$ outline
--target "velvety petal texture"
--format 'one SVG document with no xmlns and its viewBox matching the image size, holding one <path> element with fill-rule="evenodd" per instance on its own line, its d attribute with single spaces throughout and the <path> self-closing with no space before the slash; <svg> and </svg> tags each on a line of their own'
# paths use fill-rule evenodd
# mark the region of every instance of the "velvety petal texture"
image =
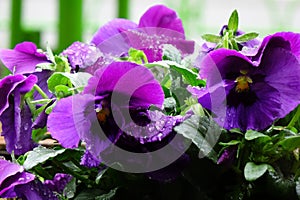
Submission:
<svg viewBox="0 0 300 200">
<path fill-rule="evenodd" d="M 0 49 L 0 58 L 3 63 L 10 71 L 14 72 L 14 74 L 20 74 L 31 73 L 35 71 L 36 64 L 48 62 L 46 55 L 42 53 L 39 53 L 35 44 L 31 42 L 23 42 L 18 44 L 17 44 L 13 50 L 9 49 Z"/>
<path fill-rule="evenodd" d="M 44 186 L 48 188 L 52 191 L 59 192 L 57 193 L 62 193 L 67 184 L 72 180 L 72 176 L 68 174 L 60 173 L 56 173 L 53 179 L 54 180 L 45 180 L 43 183 Z"/>
<path fill-rule="evenodd" d="M 158 81 L 155 80 L 152 72 L 143 66 L 128 62 L 114 62 L 106 67 L 96 71 L 94 76 L 88 82 L 83 94 L 76 95 L 62 99 L 59 101 L 49 116 L 47 125 L 48 129 L 52 136 L 60 142 L 64 147 L 71 148 L 77 147 L 80 140 L 86 143 L 87 152 L 82 159 L 82 163 L 86 166 L 86 161 L 91 160 L 95 161 L 95 165 L 101 160 L 100 153 L 118 140 L 123 133 L 122 129 L 128 121 L 134 120 L 137 113 L 144 112 L 148 109 L 150 105 L 154 105 L 158 107 L 162 107 L 164 96 L 162 89 Z M 126 111 L 129 111 L 131 115 L 126 117 Z M 170 132 L 168 128 L 164 131 Z M 58 120 L 62 123 L 57 123 Z"/>
<path fill-rule="evenodd" d="M 116 36 L 124 31 L 132 29 L 137 28 L 137 24 L 129 20 L 123 19 L 114 19 L 103 26 L 99 28 L 99 29 L 94 35 L 91 41 L 91 43 L 97 46 L 106 40 L 114 36 Z"/>
<path fill-rule="evenodd" d="M 0 91 L 1 95 L 0 104 L 0 120 L 3 126 L 2 135 L 5 139 L 7 152 L 11 153 L 13 150 L 16 155 L 22 154 L 30 150 L 35 146 L 31 138 L 31 130 L 32 123 L 31 118 L 32 116 L 28 106 L 25 104 L 21 106 L 21 96 L 30 91 L 35 83 L 37 82 L 37 77 L 33 75 L 26 77 L 20 74 L 12 76 L 8 76 L 0 81 Z"/>
<path fill-rule="evenodd" d="M 0 178 L 0 197 L 5 198 L 13 198 L 17 196 L 14 190 L 16 186 L 26 184 L 34 180 L 35 176 L 32 174 L 25 172 L 24 173 L 24 168 L 21 166 L 2 159 L 0 159 L 0 171 L 1 169 Z"/>
<path fill-rule="evenodd" d="M 101 96 L 107 94 L 114 93 L 116 99 L 122 95 L 127 95 L 131 96 L 129 106 L 140 107 L 144 107 L 148 108 L 151 104 L 161 108 L 164 100 L 164 95 L 160 85 L 158 81 L 154 77 L 150 70 L 142 66 L 129 62 L 115 62 L 106 67 L 98 70 L 95 74 L 88 82 L 88 84 L 84 91 L 86 93 L 94 94 L 97 96 Z M 124 105 L 127 103 L 125 101 Z"/>
<path fill-rule="evenodd" d="M 208 104 L 201 104 L 217 114 L 216 121 L 226 129 L 239 128 L 244 131 L 248 129 L 262 130 L 271 125 L 274 120 L 285 116 L 294 109 L 295 109 L 300 102 L 300 95 L 298 92 L 300 88 L 300 65 L 297 55 L 297 51 L 292 49 L 298 45 L 298 34 L 286 33 L 278 33 L 266 38 L 256 56 L 252 57 L 247 57 L 240 53 L 233 50 L 223 49 L 219 49 L 211 52 L 203 60 L 200 71 L 200 76 L 207 79 L 207 88 L 198 93 L 200 103 L 212 99 L 208 96 L 217 96 L 221 89 L 226 95 L 226 102 L 216 101 L 226 109 L 226 118 L 218 117 L 218 113 Z M 218 90 L 212 88 L 219 88 Z"/>
<path fill-rule="evenodd" d="M 164 28 L 176 31 L 184 35 L 184 31 L 181 19 L 177 16 L 177 13 L 173 10 L 163 5 L 155 5 L 148 9 L 143 15 L 140 19 L 138 27 L 140 28 L 149 27 L 153 27 Z"/>
<path fill-rule="evenodd" d="M 76 95 L 61 99 L 54 108 L 48 117 L 47 126 L 47 130 L 51 133 L 52 137 L 58 140 L 63 147 L 68 148 L 74 148 L 78 146 L 80 139 L 80 135 L 88 132 L 90 128 L 90 121 L 86 117 L 86 112 L 94 110 L 92 106 L 92 110 L 88 110 L 89 106 L 93 105 L 94 97 L 91 95 Z M 61 123 L 56 123 L 59 121 Z"/>
<path fill-rule="evenodd" d="M 147 10 L 141 17 L 138 25 L 128 20 L 122 19 L 116 19 L 106 24 L 98 30 L 91 41 L 100 51 L 106 55 L 120 56 L 127 53 L 130 47 L 144 51 L 150 63 L 151 62 L 162 60 L 162 50 L 164 44 L 171 44 L 178 48 L 181 52 L 181 53 L 185 55 L 193 53 L 194 49 L 194 42 L 185 40 L 184 30 L 181 19 L 177 15 L 175 11 L 163 5 L 156 5 Z"/>
</svg>

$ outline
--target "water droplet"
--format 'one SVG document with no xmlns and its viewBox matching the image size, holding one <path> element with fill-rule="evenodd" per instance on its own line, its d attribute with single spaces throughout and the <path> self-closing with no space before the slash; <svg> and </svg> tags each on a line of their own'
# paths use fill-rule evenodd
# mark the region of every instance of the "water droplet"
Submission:
<svg viewBox="0 0 300 200">
<path fill-rule="evenodd" d="M 26 123 L 24 125 L 24 131 L 27 131 L 29 129 L 29 125 L 30 124 Z"/>
<path fill-rule="evenodd" d="M 152 125 L 148 127 L 148 131 L 151 132 L 153 132 L 155 128 L 152 126 Z"/>
<path fill-rule="evenodd" d="M 26 180 L 24 179 L 26 178 L 21 177 L 17 180 L 22 181 Z"/>
<path fill-rule="evenodd" d="M 161 133 L 160 132 L 157 136 L 158 140 L 161 141 L 162 140 L 163 134 Z"/>
</svg>

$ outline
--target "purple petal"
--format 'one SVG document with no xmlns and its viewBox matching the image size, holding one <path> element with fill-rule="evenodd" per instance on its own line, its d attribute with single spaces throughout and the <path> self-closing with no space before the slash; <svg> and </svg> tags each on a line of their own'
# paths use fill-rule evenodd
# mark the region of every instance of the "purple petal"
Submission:
<svg viewBox="0 0 300 200">
<path fill-rule="evenodd" d="M 212 83 L 220 82 L 221 78 L 225 78 L 227 74 L 233 73 L 237 73 L 239 74 L 241 70 L 250 69 L 248 68 L 252 67 L 252 63 L 250 59 L 242 54 L 234 50 L 222 49 L 218 49 L 211 52 L 205 56 L 202 62 L 200 70 L 200 74 L 201 78 L 209 78 Z"/>
<path fill-rule="evenodd" d="M 123 44 L 126 44 L 123 40 L 120 33 L 127 30 L 137 28 L 137 24 L 129 20 L 123 19 L 114 19 L 98 29 L 98 30 L 94 35 L 91 41 L 91 43 L 95 44 L 97 46 L 104 42 L 112 37 L 116 37 L 114 40 L 114 41 L 118 41 Z M 116 42 L 115 44 L 116 45 L 120 45 Z"/>
<path fill-rule="evenodd" d="M 86 93 L 96 94 L 96 96 L 101 96 L 101 95 L 113 92 L 113 93 L 117 99 L 119 93 L 125 95 L 131 96 L 130 106 L 131 105 L 143 107 L 149 107 L 150 105 L 154 105 L 158 107 L 162 106 L 164 99 L 164 95 L 161 87 L 159 83 L 155 79 L 151 71 L 144 67 L 133 63 L 127 62 L 114 62 L 105 68 L 97 70 L 94 77 L 90 78 L 87 86 L 84 91 Z"/>
<path fill-rule="evenodd" d="M 53 180 L 45 180 L 43 184 L 45 186 L 49 189 L 54 192 L 62 193 L 67 184 L 71 181 L 72 177 L 71 175 L 62 173 L 58 173 L 54 176 Z"/>
<path fill-rule="evenodd" d="M 88 151 L 86 150 L 82 158 L 81 157 L 81 161 L 80 164 L 89 168 L 91 168 L 99 166 L 99 165 L 101 161 L 96 157 Z"/>
<path fill-rule="evenodd" d="M 77 67 L 81 68 L 85 68 L 94 64 L 100 57 L 101 56 L 103 56 L 101 52 L 93 45 L 86 44 L 81 42 L 75 42 L 60 54 L 67 57 L 72 68 L 74 69 Z"/>
<path fill-rule="evenodd" d="M 256 53 L 252 60 L 256 61 L 256 65 L 258 65 L 261 61 L 263 55 L 266 48 L 275 48 L 277 47 L 285 49 L 289 51 L 295 55 L 296 57 L 300 57 L 300 35 L 299 33 L 287 32 L 279 32 L 272 35 L 265 37 Z"/>
<path fill-rule="evenodd" d="M 47 81 L 49 77 L 53 74 L 53 71 L 48 70 L 44 70 L 40 72 L 34 72 L 35 77 L 36 75 L 38 80 L 36 84 L 44 91 L 49 98 L 52 98 L 53 96 L 53 94 L 48 90 L 48 86 Z M 35 100 L 42 99 L 44 98 L 36 91 L 35 90 L 33 97 Z"/>
<path fill-rule="evenodd" d="M 261 82 L 253 85 L 251 90 L 253 90 L 257 98 L 253 104 L 249 105 L 245 104 L 241 102 L 236 106 L 228 106 L 226 112 L 226 117 L 225 122 L 220 118 L 216 119 L 218 123 L 223 125 L 224 128 L 229 129 L 235 128 L 239 128 L 243 131 L 251 129 L 254 130 L 264 130 L 267 126 L 271 125 L 273 121 L 277 118 L 279 118 L 279 114 L 281 105 L 280 99 L 275 97 L 281 95 L 277 90 L 267 84 L 268 83 Z M 232 99 L 228 96 L 227 100 L 227 104 L 230 105 L 232 104 L 232 101 L 235 101 L 237 97 Z M 249 96 L 244 98 L 250 98 Z"/>
<path fill-rule="evenodd" d="M 24 82 L 24 76 L 20 75 L 17 75 L 13 76 L 7 76 L 0 81 L 0 94 L 1 92 L 0 99 L 0 115 L 9 107 L 9 103 L 8 101 L 9 97 L 16 87 L 23 82 Z"/>
<path fill-rule="evenodd" d="M 264 56 L 261 63 L 262 70 L 268 75 L 265 79 L 266 83 L 271 86 L 275 88 L 280 92 L 278 97 L 280 101 L 281 105 L 281 109 L 280 114 L 276 117 L 280 118 L 283 117 L 297 107 L 300 103 L 300 93 L 297 91 L 300 91 L 300 64 L 297 58 L 290 52 L 284 49 L 276 48 L 265 51 Z"/>
<path fill-rule="evenodd" d="M 32 124 L 31 117 L 32 117 L 31 112 L 28 106 L 24 104 L 24 108 L 20 111 L 20 104 L 17 104 L 17 102 L 12 102 L 10 107 L 0 116 L 0 120 L 3 124 L 2 131 L 2 137 L 3 135 L 5 140 L 6 146 L 6 150 L 11 154 L 13 150 L 16 155 L 20 155 L 29 151 L 33 149 L 35 145 L 32 139 L 31 134 L 32 129 L 31 128 Z"/>
<path fill-rule="evenodd" d="M 78 146 L 80 140 L 80 136 L 89 131 L 91 124 L 90 120 L 84 115 L 88 112 L 87 109 L 90 103 L 92 106 L 94 98 L 92 95 L 75 95 L 59 100 L 54 108 L 48 117 L 47 127 L 53 138 L 57 139 L 63 147 L 68 148 L 74 148 Z M 61 123 L 56 123 L 59 121 Z"/>
<path fill-rule="evenodd" d="M 220 157 L 217 162 L 217 164 L 221 164 L 230 165 L 232 164 L 236 157 L 237 151 L 237 146 L 231 146 L 227 148 L 226 148 Z"/>
<path fill-rule="evenodd" d="M 15 74 L 20 74 L 31 73 L 35 71 L 36 64 L 48 62 L 46 55 L 37 52 L 37 48 L 35 44 L 30 42 L 24 42 L 17 45 L 16 46 L 13 50 L 7 49 L 1 49 L 0 52 L 0 58 L 3 63 L 10 71 L 14 71 Z"/>
<path fill-rule="evenodd" d="M 184 30 L 181 19 L 178 17 L 175 11 L 163 5 L 157 5 L 148 9 L 143 15 L 140 19 L 138 27 L 140 28 L 151 27 L 155 27 L 168 29 L 179 32 L 180 33 L 184 35 Z"/>
<path fill-rule="evenodd" d="M 31 112 L 25 103 L 22 110 L 20 106 L 21 100 L 21 95 L 22 95 L 30 91 L 33 86 L 37 81 L 37 76 L 31 75 L 27 78 L 21 75 L 16 75 L 14 76 L 9 76 L 0 81 L 0 87 L 4 89 L 0 91 L 4 93 L 1 100 L 1 106 L 0 119 L 3 125 L 3 130 L 2 134 L 5 138 L 7 150 L 10 154 L 13 150 L 16 155 L 24 154 L 27 151 L 31 150 L 34 146 L 33 142 L 31 138 L 31 123 L 32 125 L 31 116 L 32 116 Z"/>
<path fill-rule="evenodd" d="M 39 181 L 35 180 L 37 181 L 33 181 L 27 184 L 21 185 L 16 186 L 15 189 L 16 192 L 18 197 L 22 198 L 20 199 L 41 200 L 46 200 L 44 199 L 51 200 L 58 200 L 58 199 L 54 193 L 49 188 L 44 185 Z"/>
<path fill-rule="evenodd" d="M 31 182 L 35 177 L 34 175 L 29 173 L 25 172 L 23 167 L 5 160 L 0 159 L 0 167 L 1 171 L 0 178 L 0 197 L 2 197 L 11 198 L 16 197 L 16 193 L 14 192 L 14 188 L 15 186 L 25 184 Z"/>
</svg>

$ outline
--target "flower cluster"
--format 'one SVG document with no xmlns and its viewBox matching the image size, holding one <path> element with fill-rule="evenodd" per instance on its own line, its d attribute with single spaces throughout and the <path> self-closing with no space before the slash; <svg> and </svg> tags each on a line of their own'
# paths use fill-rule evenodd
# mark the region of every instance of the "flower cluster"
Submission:
<svg viewBox="0 0 300 200">
<path fill-rule="evenodd" d="M 12 158 L 0 158 L 0 197 L 30 199 L 119 199 L 125 196 L 129 199 L 163 199 L 167 198 L 214 199 L 248 199 L 266 197 L 296 198 L 300 193 L 300 120 L 300 110 L 298 106 L 300 102 L 300 33 L 279 32 L 257 40 L 258 33 L 246 33 L 238 29 L 238 14 L 234 10 L 227 24 L 223 26 L 219 35 L 206 34 L 201 48 L 197 48 L 195 41 L 187 40 L 181 20 L 175 11 L 163 5 L 156 5 L 147 10 L 141 17 L 138 24 L 129 20 L 115 19 L 100 27 L 88 43 L 76 41 L 59 54 L 54 54 L 48 46 L 45 52 L 30 42 L 19 43 L 14 49 L 0 49 L 0 60 L 10 73 L 0 79 L 0 121 L 2 126 L 1 135 L 5 138 L 6 150 Z M 45 141 L 52 141 L 52 145 L 45 147 Z"/>
</svg>

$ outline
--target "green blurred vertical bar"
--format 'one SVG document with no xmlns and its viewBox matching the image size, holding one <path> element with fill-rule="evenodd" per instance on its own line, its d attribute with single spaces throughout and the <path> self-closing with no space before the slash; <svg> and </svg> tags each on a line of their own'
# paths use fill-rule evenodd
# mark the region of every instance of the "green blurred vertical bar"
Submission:
<svg viewBox="0 0 300 200">
<path fill-rule="evenodd" d="M 82 20 L 83 12 L 82 8 L 83 6 L 83 1 L 81 0 L 59 0 L 59 28 L 58 51 L 60 52 L 71 44 L 76 41 L 81 41 L 82 39 L 82 30 L 83 24 Z"/>
<path fill-rule="evenodd" d="M 22 0 L 12 0 L 11 3 L 11 13 L 10 30 L 11 30 L 10 35 L 10 46 L 12 49 L 15 45 L 23 40 L 22 35 L 21 21 L 22 11 Z"/>
<path fill-rule="evenodd" d="M 118 0 L 118 18 L 124 18 L 128 19 L 129 17 L 129 0 Z"/>
</svg>

